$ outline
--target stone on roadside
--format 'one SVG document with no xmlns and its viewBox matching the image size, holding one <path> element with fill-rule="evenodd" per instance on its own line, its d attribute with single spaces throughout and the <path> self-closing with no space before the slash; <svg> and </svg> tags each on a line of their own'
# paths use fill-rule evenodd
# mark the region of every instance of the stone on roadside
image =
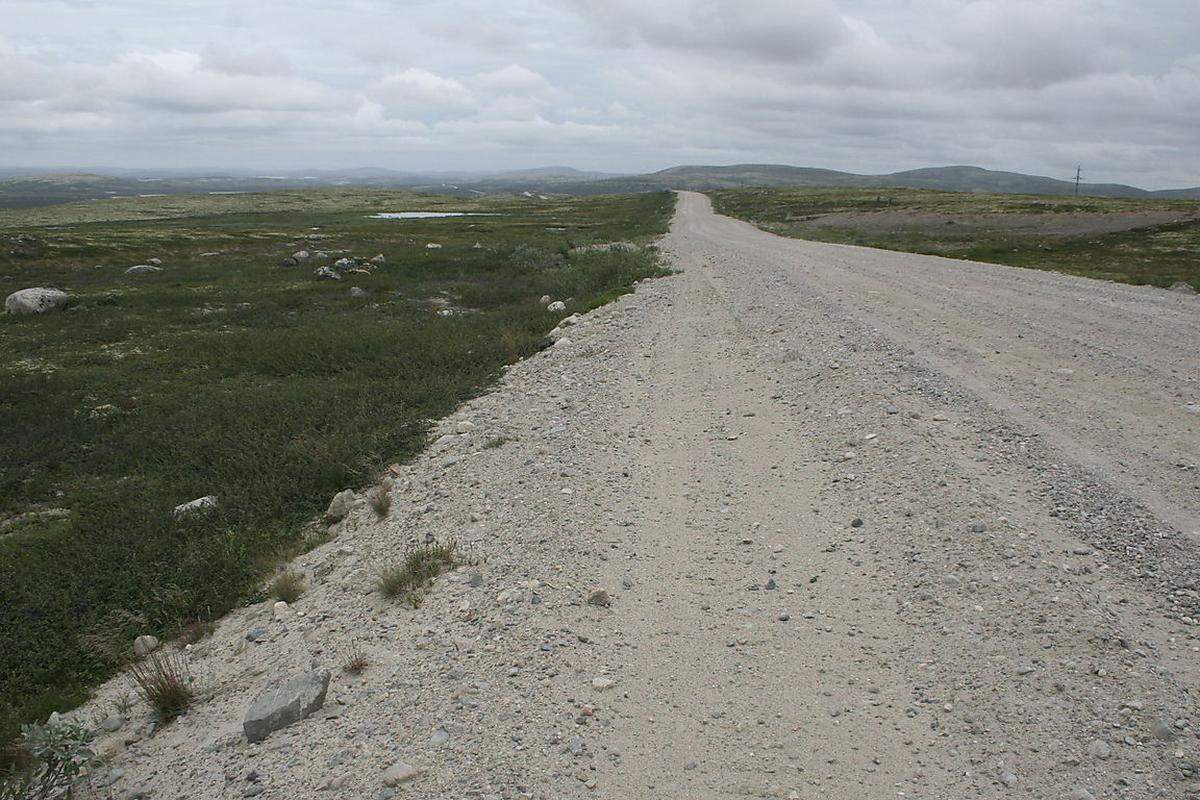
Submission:
<svg viewBox="0 0 1200 800">
<path fill-rule="evenodd" d="M 353 490 L 347 489 L 336 494 L 332 499 L 325 513 L 326 519 L 332 522 L 336 522 L 345 518 L 350 512 L 357 501 L 357 497 Z"/>
<path fill-rule="evenodd" d="M 250 743 L 261 741 L 271 733 L 306 718 L 323 705 L 330 680 L 330 672 L 326 669 L 294 676 L 275 686 L 268 688 L 256 697 L 247 712 L 243 722 L 243 730 Z"/>
<path fill-rule="evenodd" d="M 387 787 L 393 787 L 401 785 L 410 781 L 419 776 L 421 771 L 417 768 L 403 762 L 397 762 L 390 767 L 384 772 L 383 779 L 383 785 Z"/>
<path fill-rule="evenodd" d="M 1161 741 L 1170 742 L 1178 738 L 1178 734 L 1170 722 L 1160 718 L 1151 721 L 1149 728 L 1151 736 Z"/>
<path fill-rule="evenodd" d="M 159 639 L 151 635 L 141 635 L 135 638 L 133 645 L 133 651 L 136 658 L 143 658 L 158 649 L 160 645 Z"/>
<path fill-rule="evenodd" d="M 606 691 L 616 687 L 616 682 L 612 679 L 607 677 L 601 676 L 593 679 L 591 683 L 593 689 L 600 691 Z"/>
<path fill-rule="evenodd" d="M 1090 757 L 1100 759 L 1106 759 L 1110 757 L 1112 752 L 1111 746 L 1101 740 L 1097 739 L 1092 741 L 1087 748 L 1087 752 Z"/>
<path fill-rule="evenodd" d="M 600 588 L 593 588 L 587 593 L 586 598 L 587 604 L 600 607 L 607 607 L 611 605 L 611 598 L 607 590 Z"/>
</svg>

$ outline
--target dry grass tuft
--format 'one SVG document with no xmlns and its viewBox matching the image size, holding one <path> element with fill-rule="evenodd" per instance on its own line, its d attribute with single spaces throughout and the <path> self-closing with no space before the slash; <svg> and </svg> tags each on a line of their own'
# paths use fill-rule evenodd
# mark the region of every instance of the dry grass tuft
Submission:
<svg viewBox="0 0 1200 800">
<path fill-rule="evenodd" d="M 212 635 L 216 629 L 216 623 L 211 621 L 193 621 L 185 626 L 179 635 L 178 639 L 178 643 L 180 647 L 194 644 Z"/>
<path fill-rule="evenodd" d="M 361 643 L 355 642 L 343 653 L 343 659 L 342 668 L 344 672 L 353 675 L 359 675 L 369 666 L 370 661 L 362 647 Z"/>
<path fill-rule="evenodd" d="M 293 603 L 304 593 L 306 586 L 303 574 L 295 570 L 288 569 L 277 576 L 268 587 L 268 592 L 271 596 L 288 603 Z"/>
<path fill-rule="evenodd" d="M 368 494 L 368 501 L 377 516 L 381 519 L 386 518 L 390 512 L 392 504 L 391 492 L 394 484 L 389 480 L 385 480 L 381 485 L 374 488 Z"/>
<path fill-rule="evenodd" d="M 408 602 L 415 608 L 420 605 L 421 593 L 434 579 L 447 570 L 461 563 L 457 542 L 452 540 L 445 543 L 423 545 L 411 551 L 402 562 L 388 566 L 381 570 L 378 577 L 378 588 L 385 597 L 402 599 Z"/>
<path fill-rule="evenodd" d="M 193 702 L 195 694 L 191 686 L 186 662 L 180 654 L 160 650 L 132 667 L 131 676 L 137 691 L 153 710 L 160 721 L 167 722 L 183 714 Z"/>
</svg>

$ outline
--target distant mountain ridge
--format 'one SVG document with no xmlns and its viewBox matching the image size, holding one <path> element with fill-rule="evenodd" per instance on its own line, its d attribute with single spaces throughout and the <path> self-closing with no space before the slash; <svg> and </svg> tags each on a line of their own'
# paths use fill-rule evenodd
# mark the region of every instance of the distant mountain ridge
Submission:
<svg viewBox="0 0 1200 800">
<path fill-rule="evenodd" d="M 556 166 L 504 171 L 444 171 L 408 172 L 374 167 L 302 171 L 292 170 L 271 174 L 241 170 L 224 173 L 199 174 L 181 170 L 112 170 L 105 174 L 91 174 L 78 169 L 52 172 L 0 168 L 0 209 L 136 195 L 242 191 L 256 192 L 317 186 L 354 186 L 396 188 L 467 197 L 495 194 L 547 193 L 581 195 L 626 193 L 675 189 L 708 190 L 712 189 L 783 186 L 808 186 L 876 188 L 894 187 L 951 191 L 1045 195 L 1073 195 L 1075 188 L 1072 181 L 968 166 L 933 167 L 876 175 L 776 164 L 739 164 L 731 165 L 683 165 L 641 175 L 620 175 Z M 1079 193 L 1086 196 L 1200 200 L 1200 187 L 1153 191 L 1121 184 L 1080 183 Z"/>
<path fill-rule="evenodd" d="M 637 186 L 644 190 L 655 188 L 693 189 L 697 190 L 762 186 L 831 186 L 885 188 L 889 187 L 974 192 L 1049 195 L 1072 195 L 1075 191 L 1074 182 L 1047 177 L 992 170 L 971 166 L 931 167 L 877 175 L 851 173 L 834 170 L 773 164 L 739 164 L 719 166 L 694 165 L 673 167 L 645 175 L 601 181 L 612 186 Z M 1154 191 L 1121 184 L 1080 183 L 1079 194 L 1088 196 L 1178 199 L 1200 199 L 1200 187 Z"/>
</svg>

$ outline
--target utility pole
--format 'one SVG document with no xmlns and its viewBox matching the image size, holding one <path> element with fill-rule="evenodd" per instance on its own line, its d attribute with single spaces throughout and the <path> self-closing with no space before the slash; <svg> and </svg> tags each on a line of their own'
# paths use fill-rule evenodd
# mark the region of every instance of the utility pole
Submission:
<svg viewBox="0 0 1200 800">
<path fill-rule="evenodd" d="M 1075 178 L 1075 182 L 1074 195 L 1078 196 L 1079 192 L 1079 188 L 1081 177 L 1081 165 L 1077 165 L 1077 170 Z"/>
</svg>

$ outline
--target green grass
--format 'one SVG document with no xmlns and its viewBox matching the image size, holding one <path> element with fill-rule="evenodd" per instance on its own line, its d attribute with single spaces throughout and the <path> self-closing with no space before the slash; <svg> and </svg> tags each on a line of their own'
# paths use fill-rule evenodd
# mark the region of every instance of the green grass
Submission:
<svg viewBox="0 0 1200 800">
<path fill-rule="evenodd" d="M 303 529 L 340 489 L 367 487 L 385 464 L 411 457 L 425 444 L 428 423 L 484 389 L 505 364 L 534 353 L 559 318 L 627 291 L 635 280 L 660 273 L 654 252 L 567 254 L 573 245 L 616 240 L 647 241 L 667 228 L 674 200 L 670 193 L 551 201 L 508 199 L 462 203 L 398 192 L 317 190 L 276 194 L 104 201 L 0 213 L 0 237 L 31 233 L 37 244 L 14 255 L 0 246 L 0 296 L 25 286 L 54 285 L 71 293 L 73 308 L 39 317 L 0 318 L 0 519 L 43 508 L 69 508 L 69 517 L 35 519 L 0 538 L 0 741 L 15 732 L 16 724 L 77 703 L 126 659 L 135 634 L 172 636 L 251 597 L 280 559 L 301 550 Z M 281 258 L 299 249 L 349 250 L 351 255 L 388 257 L 386 268 L 334 282 L 313 279 L 313 266 L 281 267 Z M 500 216 L 398 221 L 368 219 L 373 212 L 452 207 Z M 217 508 L 176 521 L 170 511 L 178 504 L 209 494 L 218 496 Z M 163 259 L 164 273 L 132 278 L 123 269 L 155 257 Z M 544 293 L 568 302 L 564 314 L 548 313 L 537 301 Z M 367 290 L 364 298 L 349 295 L 351 285 Z"/>
<path fill-rule="evenodd" d="M 1165 287 L 1184 281 L 1200 290 L 1200 220 L 1186 218 L 1200 214 L 1200 203 L 1193 201 L 999 195 L 905 189 L 796 188 L 711 191 L 715 209 L 785 236 L 950 257 L 1052 271 L 1132 284 Z M 1101 233 L 1039 230 L 1038 221 L 1052 215 L 1069 230 L 1068 215 L 1082 219 L 1116 218 L 1141 212 L 1160 212 L 1167 219 L 1134 224 L 1132 229 Z M 878 212 L 891 212 L 894 225 L 880 225 Z"/>
</svg>

